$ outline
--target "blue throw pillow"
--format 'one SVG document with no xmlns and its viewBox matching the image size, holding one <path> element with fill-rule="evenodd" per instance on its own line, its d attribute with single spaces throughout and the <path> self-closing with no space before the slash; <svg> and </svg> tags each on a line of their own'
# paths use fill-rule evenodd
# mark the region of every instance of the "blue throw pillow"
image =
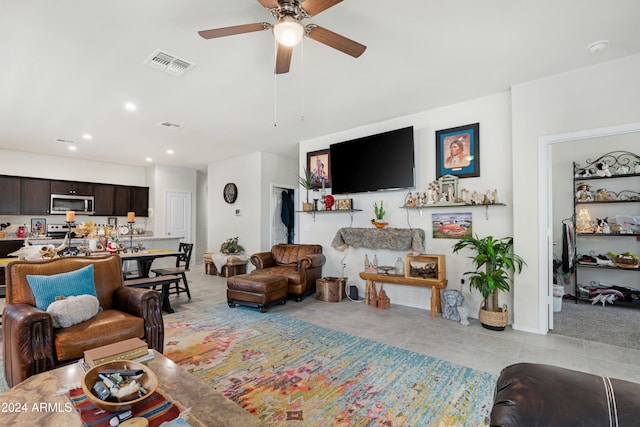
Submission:
<svg viewBox="0 0 640 427">
<path fill-rule="evenodd" d="M 46 310 L 51 303 L 54 302 L 57 296 L 63 296 L 65 297 L 83 295 L 91 295 L 97 297 L 94 280 L 94 265 L 87 266 L 70 272 L 46 276 L 42 275 L 27 275 L 26 278 L 31 288 L 35 298 L 37 309 Z"/>
</svg>

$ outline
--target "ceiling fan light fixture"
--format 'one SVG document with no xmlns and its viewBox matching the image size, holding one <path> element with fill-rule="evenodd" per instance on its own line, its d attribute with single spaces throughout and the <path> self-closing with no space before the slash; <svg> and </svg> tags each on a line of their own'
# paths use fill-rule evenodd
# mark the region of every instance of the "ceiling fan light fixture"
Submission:
<svg viewBox="0 0 640 427">
<path fill-rule="evenodd" d="M 273 27 L 273 31 L 275 38 L 279 44 L 289 47 L 292 47 L 300 43 L 304 34 L 304 29 L 301 23 L 291 16 L 287 16 L 280 18 L 279 22 Z"/>
</svg>

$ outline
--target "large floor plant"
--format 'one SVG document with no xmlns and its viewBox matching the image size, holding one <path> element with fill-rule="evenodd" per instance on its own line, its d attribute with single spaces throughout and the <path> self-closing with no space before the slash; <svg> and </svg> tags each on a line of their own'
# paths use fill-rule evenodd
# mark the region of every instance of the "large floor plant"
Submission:
<svg viewBox="0 0 640 427">
<path fill-rule="evenodd" d="M 520 273 L 525 262 L 520 256 L 513 253 L 513 237 L 507 237 L 496 240 L 492 235 L 481 239 L 477 236 L 463 236 L 453 247 L 453 252 L 457 253 L 464 249 L 469 249 L 475 252 L 474 256 L 470 257 L 473 261 L 476 271 L 465 272 L 464 275 L 468 277 L 470 287 L 479 290 L 484 299 L 484 308 L 488 311 L 499 311 L 498 296 L 499 291 L 509 292 L 512 279 L 511 273 Z"/>
</svg>

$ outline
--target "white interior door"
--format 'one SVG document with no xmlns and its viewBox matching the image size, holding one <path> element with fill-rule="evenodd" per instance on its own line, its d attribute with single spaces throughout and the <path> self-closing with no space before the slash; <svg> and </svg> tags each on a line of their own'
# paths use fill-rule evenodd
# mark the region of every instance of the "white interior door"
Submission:
<svg viewBox="0 0 640 427">
<path fill-rule="evenodd" d="M 183 236 L 183 242 L 187 242 L 191 243 L 191 226 L 190 222 L 191 216 L 191 192 L 166 191 L 165 196 L 165 233 L 169 236 Z"/>
</svg>

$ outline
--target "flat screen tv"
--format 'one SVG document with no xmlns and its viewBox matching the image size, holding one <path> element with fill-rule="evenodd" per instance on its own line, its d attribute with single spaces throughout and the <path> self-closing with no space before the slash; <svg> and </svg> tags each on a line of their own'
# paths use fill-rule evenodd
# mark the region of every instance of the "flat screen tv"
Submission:
<svg viewBox="0 0 640 427">
<path fill-rule="evenodd" d="M 343 194 L 415 188 L 414 158 L 414 141 L 413 126 L 399 129 L 330 145 L 330 170 L 332 187 L 331 194 Z"/>
</svg>

